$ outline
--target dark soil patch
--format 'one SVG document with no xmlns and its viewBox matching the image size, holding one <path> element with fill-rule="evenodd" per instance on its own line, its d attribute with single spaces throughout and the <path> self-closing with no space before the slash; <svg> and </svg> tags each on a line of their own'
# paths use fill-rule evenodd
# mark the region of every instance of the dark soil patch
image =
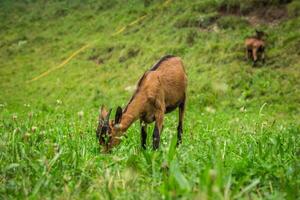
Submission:
<svg viewBox="0 0 300 200">
<path fill-rule="evenodd" d="M 113 51 L 115 47 L 111 46 L 112 47 L 107 47 L 103 49 L 99 48 L 93 48 L 91 54 L 88 58 L 88 60 L 95 62 L 97 65 L 104 64 L 106 60 L 109 60 L 112 56 Z"/>
<path fill-rule="evenodd" d="M 88 60 L 90 60 L 94 62 L 98 65 L 105 63 L 104 62 L 101 57 L 102 56 L 93 55 L 89 57 L 88 56 Z"/>
<path fill-rule="evenodd" d="M 248 21 L 253 25 L 262 24 L 266 24 L 275 25 L 288 18 L 288 14 L 287 10 L 285 6 L 281 6 L 279 7 L 262 8 L 249 13 L 249 15 L 247 17 Z"/>
<path fill-rule="evenodd" d="M 250 24 L 254 26 L 262 24 L 269 25 L 275 25 L 288 18 L 288 14 L 287 10 L 286 5 L 280 5 L 276 6 L 271 6 L 261 7 L 245 10 L 241 10 L 239 6 L 235 6 L 229 7 L 221 6 L 219 9 L 219 14 L 223 16 L 226 15 L 232 15 L 243 16 Z"/>
</svg>

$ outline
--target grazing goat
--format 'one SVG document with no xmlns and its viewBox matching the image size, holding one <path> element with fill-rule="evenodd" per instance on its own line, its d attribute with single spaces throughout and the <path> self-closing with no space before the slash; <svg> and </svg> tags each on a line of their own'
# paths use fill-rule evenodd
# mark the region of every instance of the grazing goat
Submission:
<svg viewBox="0 0 300 200">
<path fill-rule="evenodd" d="M 263 39 L 266 34 L 262 31 L 260 31 L 256 30 L 256 36 L 254 36 L 250 37 L 245 40 L 246 55 L 246 59 L 249 60 L 250 58 L 253 62 L 253 66 L 255 66 L 255 65 L 260 58 L 264 64 L 265 60 L 265 42 Z"/>
<path fill-rule="evenodd" d="M 101 108 L 98 127 L 96 133 L 99 140 L 99 144 L 104 146 L 104 152 L 108 151 L 113 147 L 120 143 L 120 137 L 123 135 L 133 122 L 139 119 L 141 127 L 141 142 L 142 148 L 146 148 L 147 128 L 147 124 L 151 123 L 155 121 L 155 126 L 153 134 L 153 149 L 158 149 L 160 141 L 160 136 L 163 126 L 164 114 L 172 111 L 178 107 L 179 109 L 179 123 L 177 129 L 177 138 L 178 144 L 181 143 L 182 128 L 185 106 L 187 82 L 187 77 L 181 58 L 168 55 L 162 58 L 149 70 L 140 78 L 135 92 L 124 110 L 120 107 L 117 108 L 114 120 L 109 120 L 111 109 L 108 112 L 103 105 Z"/>
</svg>

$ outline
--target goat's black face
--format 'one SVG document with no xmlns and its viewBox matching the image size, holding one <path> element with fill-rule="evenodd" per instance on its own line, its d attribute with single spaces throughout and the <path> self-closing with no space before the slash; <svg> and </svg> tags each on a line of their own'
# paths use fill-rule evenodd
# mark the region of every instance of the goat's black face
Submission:
<svg viewBox="0 0 300 200">
<path fill-rule="evenodd" d="M 111 132 L 110 121 L 109 123 L 109 118 L 111 111 L 111 109 L 107 112 L 103 105 L 100 111 L 98 126 L 96 131 L 96 135 L 99 141 L 99 144 L 102 145 L 107 145 L 109 140 L 109 136 Z"/>
<path fill-rule="evenodd" d="M 110 112 L 111 114 L 111 109 L 107 112 L 103 105 L 100 111 L 99 121 L 98 126 L 96 131 L 96 135 L 98 139 L 100 145 L 104 147 L 104 152 L 107 152 L 113 147 L 120 143 L 120 139 L 118 135 L 120 131 L 120 126 L 117 126 L 120 124 L 122 116 L 122 108 L 119 106 L 116 111 L 115 119 L 113 120 L 109 120 Z"/>
<path fill-rule="evenodd" d="M 109 125 L 105 124 L 101 124 L 104 122 L 99 122 L 96 133 L 96 135 L 98 139 L 100 144 L 103 145 L 107 143 L 109 130 L 110 129 Z"/>
<path fill-rule="evenodd" d="M 98 139 L 100 145 L 104 147 L 104 152 L 106 152 L 114 146 L 119 143 L 119 139 L 116 137 L 119 131 L 119 129 L 117 125 L 120 123 L 122 115 L 122 111 L 121 107 L 118 107 L 116 111 L 115 119 L 113 120 L 109 120 L 110 115 L 112 109 L 111 109 L 107 112 L 103 105 L 100 110 L 99 121 L 98 126 L 96 131 L 96 135 Z"/>
<path fill-rule="evenodd" d="M 266 34 L 266 33 L 262 31 L 256 30 L 256 34 L 258 38 L 262 38 L 267 35 Z"/>
</svg>

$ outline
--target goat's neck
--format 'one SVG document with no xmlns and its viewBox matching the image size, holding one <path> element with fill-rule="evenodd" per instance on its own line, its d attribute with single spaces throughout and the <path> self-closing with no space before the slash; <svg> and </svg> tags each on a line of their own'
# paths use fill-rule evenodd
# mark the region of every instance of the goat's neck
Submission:
<svg viewBox="0 0 300 200">
<path fill-rule="evenodd" d="M 143 108 L 143 104 L 140 100 L 136 99 L 129 103 L 129 104 L 126 110 L 123 114 L 120 123 L 122 132 L 124 132 L 130 127 L 132 123 L 138 119 L 139 119 L 141 113 Z"/>
</svg>

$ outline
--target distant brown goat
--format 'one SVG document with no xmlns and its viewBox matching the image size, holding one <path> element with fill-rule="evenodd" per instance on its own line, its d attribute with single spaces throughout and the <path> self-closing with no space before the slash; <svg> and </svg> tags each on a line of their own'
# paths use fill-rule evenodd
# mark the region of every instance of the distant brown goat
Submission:
<svg viewBox="0 0 300 200">
<path fill-rule="evenodd" d="M 158 61 L 155 65 L 140 78 L 135 92 L 124 110 L 120 107 L 117 108 L 114 120 L 109 120 L 111 109 L 108 112 L 102 105 L 100 114 L 98 127 L 96 132 L 99 140 L 99 144 L 104 146 L 104 151 L 108 151 L 113 147 L 120 143 L 120 137 L 123 135 L 133 122 L 139 119 L 141 126 L 141 142 L 142 148 L 146 148 L 147 128 L 147 124 L 151 123 L 155 121 L 155 126 L 153 134 L 153 149 L 157 149 L 159 147 L 160 139 L 160 135 L 162 130 L 164 117 L 165 113 L 168 113 L 179 107 L 179 123 L 177 129 L 178 143 L 181 143 L 182 128 L 185 106 L 187 82 L 187 78 L 183 64 L 179 57 L 169 56 L 165 56 Z"/>
<path fill-rule="evenodd" d="M 249 59 L 251 59 L 253 62 L 253 67 L 257 62 L 258 60 L 262 60 L 263 64 L 265 61 L 265 42 L 263 38 L 264 38 L 265 34 L 263 31 L 260 31 L 256 30 L 256 36 L 254 36 L 250 37 L 245 40 L 246 58 Z"/>
</svg>

